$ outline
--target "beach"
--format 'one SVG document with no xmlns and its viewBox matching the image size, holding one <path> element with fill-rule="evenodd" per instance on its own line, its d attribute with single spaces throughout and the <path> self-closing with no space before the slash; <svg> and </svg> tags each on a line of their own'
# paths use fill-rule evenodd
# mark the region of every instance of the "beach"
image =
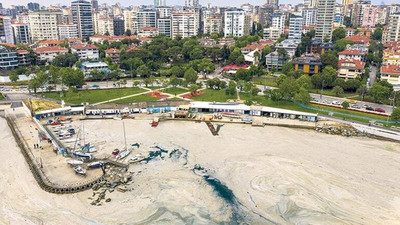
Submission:
<svg viewBox="0 0 400 225">
<path fill-rule="evenodd" d="M 99 149 L 99 155 L 110 155 L 113 148 L 124 148 L 123 122 L 126 130 L 127 144 L 139 143 L 141 148 L 134 148 L 131 155 L 157 153 L 148 161 L 128 166 L 133 180 L 128 186 L 128 191 L 107 193 L 111 201 L 98 206 L 90 205 L 92 191 L 60 195 L 44 192 L 36 183 L 4 119 L 0 119 L 0 153 L 3 159 L 0 165 L 0 224 L 223 224 L 247 223 L 252 224 L 399 224 L 400 218 L 400 144 L 363 137 L 345 137 L 318 133 L 312 130 L 287 128 L 273 126 L 257 127 L 241 124 L 221 124 L 219 135 L 214 137 L 204 123 L 177 121 L 162 121 L 157 128 L 150 127 L 150 120 L 88 120 L 84 122 L 86 139 Z M 76 128 L 81 127 L 82 121 L 75 121 L 71 124 Z"/>
</svg>

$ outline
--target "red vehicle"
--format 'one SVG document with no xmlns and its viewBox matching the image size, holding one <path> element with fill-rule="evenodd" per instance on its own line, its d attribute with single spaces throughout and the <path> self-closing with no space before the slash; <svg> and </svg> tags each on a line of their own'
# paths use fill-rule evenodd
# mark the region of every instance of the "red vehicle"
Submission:
<svg viewBox="0 0 400 225">
<path fill-rule="evenodd" d="M 385 113 L 385 110 L 381 108 L 376 108 L 375 111 L 378 112 Z"/>
<path fill-rule="evenodd" d="M 58 121 L 55 121 L 49 124 L 52 126 L 58 125 L 62 124 Z"/>
<path fill-rule="evenodd" d="M 119 154 L 120 150 L 118 149 L 114 149 L 112 152 L 112 153 L 113 156 L 117 156 Z"/>
</svg>

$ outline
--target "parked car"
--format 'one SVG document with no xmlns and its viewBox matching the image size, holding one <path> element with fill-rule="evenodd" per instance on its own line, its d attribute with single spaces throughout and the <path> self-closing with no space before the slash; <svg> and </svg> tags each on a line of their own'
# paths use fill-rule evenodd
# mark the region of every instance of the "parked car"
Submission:
<svg viewBox="0 0 400 225">
<path fill-rule="evenodd" d="M 335 105 L 341 105 L 341 103 L 337 101 L 332 101 L 332 104 Z"/>
<path fill-rule="evenodd" d="M 375 111 L 378 112 L 385 113 L 386 111 L 384 109 L 380 108 L 376 108 Z"/>
<path fill-rule="evenodd" d="M 358 106 L 360 105 L 354 104 L 350 106 L 352 107 L 350 108 L 360 109 L 362 107 Z"/>
<path fill-rule="evenodd" d="M 366 110 L 373 111 L 374 111 L 374 108 L 370 106 L 367 105 L 366 108 Z"/>
</svg>

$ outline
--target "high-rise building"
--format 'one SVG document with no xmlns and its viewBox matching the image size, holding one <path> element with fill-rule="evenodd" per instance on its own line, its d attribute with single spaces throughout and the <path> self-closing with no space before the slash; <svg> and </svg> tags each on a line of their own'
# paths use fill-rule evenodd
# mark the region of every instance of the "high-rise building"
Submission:
<svg viewBox="0 0 400 225">
<path fill-rule="evenodd" d="M 311 26 L 316 25 L 317 21 L 317 8 L 305 8 L 302 10 L 303 24 L 305 26 Z"/>
<path fill-rule="evenodd" d="M 4 16 L 0 16 L 0 42 L 3 43 L 9 43 L 14 44 L 14 38 L 11 24 L 11 20 L 10 17 Z"/>
<path fill-rule="evenodd" d="M 154 0 L 154 5 L 155 7 L 166 6 L 166 0 Z"/>
<path fill-rule="evenodd" d="M 362 1 L 358 1 L 353 4 L 352 16 L 351 19 L 352 23 L 354 26 L 361 27 L 363 23 L 364 16 L 364 12 L 367 10 L 365 9 L 371 7 L 371 2 L 369 1 L 360 0 Z"/>
<path fill-rule="evenodd" d="M 222 32 L 223 25 L 222 22 L 222 18 L 217 16 L 211 16 L 213 17 L 209 17 L 204 20 L 204 33 L 207 34 L 218 33 Z"/>
<path fill-rule="evenodd" d="M 303 17 L 301 16 L 291 15 L 289 21 L 289 33 L 288 38 L 291 39 L 296 39 L 300 40 L 302 36 L 302 35 Z"/>
<path fill-rule="evenodd" d="M 279 2 L 279 0 L 267 0 L 266 4 L 268 5 L 275 6 L 273 7 L 278 8 Z"/>
<path fill-rule="evenodd" d="M 313 8 L 317 7 L 317 0 L 304 0 L 304 4 L 306 7 Z"/>
<path fill-rule="evenodd" d="M 158 30 L 159 35 L 164 35 L 168 37 L 172 37 L 172 35 L 171 18 L 160 18 L 156 20 L 158 21 L 157 22 Z"/>
<path fill-rule="evenodd" d="M 270 15 L 269 19 L 269 23 L 271 27 L 277 28 L 281 29 L 282 33 L 283 33 L 285 26 L 285 15 L 281 13 L 277 12 L 279 13 L 274 13 Z"/>
<path fill-rule="evenodd" d="M 98 4 L 98 0 L 91 0 L 91 5 L 93 10 L 98 10 L 98 6 L 100 6 Z"/>
<path fill-rule="evenodd" d="M 142 27 L 157 27 L 157 23 L 156 25 L 157 19 L 157 13 L 155 10 L 149 9 L 142 9 L 137 13 L 138 29 Z"/>
<path fill-rule="evenodd" d="M 131 9 L 133 10 L 125 10 L 123 14 L 124 16 L 124 23 L 125 31 L 128 30 L 130 30 L 132 34 L 134 34 L 138 32 L 138 25 L 137 14 L 137 10 L 135 9 Z"/>
<path fill-rule="evenodd" d="M 35 12 L 29 12 L 29 27 L 31 39 L 32 43 L 43 40 L 57 40 L 58 38 L 58 13 L 56 12 L 44 11 L 37 11 Z"/>
<path fill-rule="evenodd" d="M 18 43 L 29 44 L 30 42 L 29 34 L 29 30 L 27 25 L 23 23 L 13 23 L 15 24 L 11 24 L 13 32 L 14 40 L 14 41 L 17 45 Z"/>
<path fill-rule="evenodd" d="M 114 29 L 114 35 L 118 36 L 123 35 L 124 35 L 125 32 L 124 21 L 122 18 L 119 18 L 115 17 L 114 19 L 113 17 Z"/>
<path fill-rule="evenodd" d="M 78 34 L 78 29 L 77 24 L 61 24 L 58 26 L 59 38 L 60 39 L 76 39 L 79 37 Z"/>
<path fill-rule="evenodd" d="M 334 14 L 335 7 L 335 0 L 319 0 L 318 3 L 317 19 L 316 34 L 315 38 L 319 40 L 323 40 L 326 38 L 331 39 L 332 33 L 332 26 Z"/>
<path fill-rule="evenodd" d="M 102 17 L 97 20 L 97 27 L 96 34 L 103 35 L 113 35 L 114 33 L 114 26 L 113 19 L 110 17 Z"/>
<path fill-rule="evenodd" d="M 88 37 L 93 35 L 94 34 L 92 17 L 92 7 L 90 2 L 82 0 L 72 1 L 71 6 L 72 13 L 73 19 L 73 23 L 78 25 L 78 34 L 80 38 L 88 38 Z"/>
<path fill-rule="evenodd" d="M 36 11 L 40 10 L 40 7 L 38 3 L 35 3 L 31 2 L 27 4 L 28 10 L 32 11 Z"/>
<path fill-rule="evenodd" d="M 185 0 L 185 5 L 186 7 L 195 8 L 199 7 L 199 0 Z"/>
<path fill-rule="evenodd" d="M 385 43 L 397 41 L 400 41 L 400 13 L 394 13 L 389 16 L 388 24 L 384 31 L 383 38 L 383 42 Z"/>
<path fill-rule="evenodd" d="M 172 37 L 175 38 L 179 36 L 183 38 L 187 38 L 189 37 L 196 36 L 198 33 L 199 28 L 196 14 L 193 12 L 173 12 L 172 15 L 172 24 L 171 28 L 172 32 Z"/>
<path fill-rule="evenodd" d="M 157 7 L 156 9 L 157 13 L 158 13 L 157 18 L 170 18 L 172 13 L 172 8 L 170 7 L 165 6 L 161 7 Z"/>
<path fill-rule="evenodd" d="M 225 15 L 224 20 L 225 24 L 224 29 L 224 36 L 226 37 L 230 36 L 239 37 L 245 35 L 244 29 L 245 23 L 245 12 L 241 9 L 233 8 L 225 11 Z"/>
<path fill-rule="evenodd" d="M 369 6 L 364 8 L 363 16 L 362 20 L 361 27 L 375 27 L 375 21 L 376 23 L 375 17 L 377 13 L 377 7 L 373 6 Z"/>
<path fill-rule="evenodd" d="M 343 13 L 345 16 L 349 16 L 350 14 L 350 6 L 353 5 L 353 0 L 342 0 Z"/>
</svg>

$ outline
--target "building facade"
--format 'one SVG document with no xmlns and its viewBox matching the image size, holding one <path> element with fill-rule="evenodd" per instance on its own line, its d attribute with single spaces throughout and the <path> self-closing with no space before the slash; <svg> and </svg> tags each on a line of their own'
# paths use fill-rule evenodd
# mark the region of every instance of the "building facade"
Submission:
<svg viewBox="0 0 400 225">
<path fill-rule="evenodd" d="M 386 43 L 397 41 L 400 41 L 400 12 L 398 13 L 396 13 L 389 16 L 388 24 L 386 28 L 384 30 L 383 38 L 383 42 Z"/>
<path fill-rule="evenodd" d="M 172 37 L 175 38 L 178 36 L 185 38 L 195 36 L 198 34 L 198 28 L 199 30 L 197 18 L 193 12 L 175 12 L 173 13 L 172 14 Z"/>
<path fill-rule="evenodd" d="M 13 31 L 11 24 L 11 20 L 10 17 L 4 16 L 0 16 L 0 42 L 3 43 L 7 43 L 14 44 L 14 40 Z"/>
<path fill-rule="evenodd" d="M 94 33 L 93 23 L 92 16 L 92 6 L 90 2 L 82 0 L 76 0 L 78 1 L 73 1 L 71 4 L 72 15 L 74 24 L 77 24 L 78 28 L 78 34 L 80 38 L 85 38 L 85 39 L 93 35 Z"/>
<path fill-rule="evenodd" d="M 332 34 L 332 26 L 335 7 L 335 0 L 319 0 L 318 2 L 317 21 L 316 30 L 316 34 L 315 38 L 320 40 L 329 39 L 330 41 Z"/>
<path fill-rule="evenodd" d="M 227 37 L 229 36 L 238 37 L 245 35 L 245 12 L 241 9 L 231 9 L 225 11 L 225 16 L 224 20 L 225 24 L 224 29 L 224 36 Z"/>
<path fill-rule="evenodd" d="M 288 38 L 291 39 L 296 39 L 301 40 L 302 35 L 303 17 L 301 16 L 291 15 L 289 21 L 289 33 Z"/>
<path fill-rule="evenodd" d="M 42 11 L 37 11 L 35 12 L 30 12 L 29 15 L 29 27 L 31 39 L 32 43 L 43 40 L 57 40 L 59 39 L 58 34 L 58 16 L 56 12 Z"/>
<path fill-rule="evenodd" d="M 58 26 L 59 38 L 60 39 L 75 39 L 79 38 L 78 32 L 78 28 L 76 24 L 63 24 Z"/>
<path fill-rule="evenodd" d="M 29 30 L 27 25 L 23 23 L 16 23 L 11 25 L 12 27 L 14 39 L 14 41 L 16 44 L 21 43 L 25 44 L 29 44 L 30 42 Z"/>
</svg>

